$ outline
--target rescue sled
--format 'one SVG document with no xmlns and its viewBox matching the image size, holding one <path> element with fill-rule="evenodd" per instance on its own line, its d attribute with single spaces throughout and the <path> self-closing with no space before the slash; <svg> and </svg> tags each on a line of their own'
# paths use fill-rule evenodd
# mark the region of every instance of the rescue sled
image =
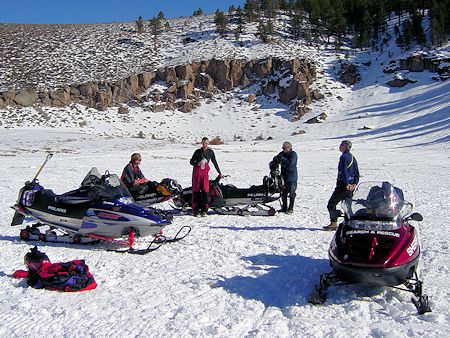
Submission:
<svg viewBox="0 0 450 338">
<path fill-rule="evenodd" d="M 417 231 L 410 221 L 422 221 L 423 217 L 418 213 L 411 213 L 413 208 L 412 204 L 404 200 L 402 190 L 387 182 L 378 183 L 364 182 L 357 187 L 352 198 L 345 199 L 342 204 L 345 213 L 344 220 L 338 227 L 331 242 L 329 250 L 329 259 L 332 271 L 322 275 L 309 300 L 312 304 L 319 304 L 325 302 L 327 295 L 327 289 L 331 286 L 359 283 L 374 285 L 388 286 L 413 293 L 412 301 L 416 307 L 419 314 L 431 311 L 428 302 L 428 296 L 423 294 L 423 283 L 419 278 L 417 272 L 420 254 L 420 248 Z"/>
</svg>

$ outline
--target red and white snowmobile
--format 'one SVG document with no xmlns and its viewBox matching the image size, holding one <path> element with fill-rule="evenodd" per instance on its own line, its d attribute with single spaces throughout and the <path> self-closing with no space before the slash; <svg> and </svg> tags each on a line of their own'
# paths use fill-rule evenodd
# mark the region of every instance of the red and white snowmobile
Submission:
<svg viewBox="0 0 450 338">
<path fill-rule="evenodd" d="M 428 302 L 428 297 L 422 293 L 422 282 L 418 277 L 417 271 L 420 253 L 420 249 L 417 231 L 408 221 L 422 221 L 423 217 L 418 213 L 412 213 L 412 204 L 404 200 L 402 190 L 387 182 L 378 183 L 364 182 L 357 187 L 352 198 L 345 199 L 342 203 L 345 215 L 344 220 L 338 227 L 329 247 L 329 258 L 332 271 L 322 275 L 309 300 L 312 304 L 320 304 L 326 300 L 327 290 L 330 286 L 358 283 L 387 286 L 411 292 L 415 296 L 411 299 L 420 314 L 431 311 Z"/>
</svg>

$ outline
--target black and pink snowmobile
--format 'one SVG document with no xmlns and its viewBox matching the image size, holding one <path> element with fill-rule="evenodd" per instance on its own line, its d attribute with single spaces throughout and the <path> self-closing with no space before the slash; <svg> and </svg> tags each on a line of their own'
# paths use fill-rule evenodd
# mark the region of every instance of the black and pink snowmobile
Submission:
<svg viewBox="0 0 450 338">
<path fill-rule="evenodd" d="M 100 175 L 96 168 L 92 168 L 84 178 L 79 188 L 59 195 L 39 184 L 37 177 L 43 165 L 34 178 L 25 184 L 20 190 L 16 204 L 12 208 L 16 211 L 11 225 L 20 225 L 25 223 L 26 227 L 21 230 L 20 237 L 25 240 L 36 240 L 48 242 L 61 242 L 79 244 L 106 241 L 126 246 L 128 250 L 116 250 L 122 252 L 141 254 L 153 251 L 164 243 L 176 241 L 185 237 L 190 231 L 190 227 L 182 227 L 174 238 L 169 239 L 162 235 L 163 228 L 172 223 L 172 215 L 157 209 L 143 207 L 135 203 L 132 197 L 117 175 L 107 173 Z M 146 247 L 139 249 L 135 237 L 153 236 L 150 243 L 140 243 Z M 44 165 L 51 156 L 48 156 Z"/>
<path fill-rule="evenodd" d="M 412 221 L 422 221 L 423 217 L 418 213 L 412 213 L 412 204 L 404 200 L 402 190 L 387 182 L 378 183 L 364 182 L 357 187 L 352 198 L 345 199 L 342 203 L 345 215 L 344 220 L 338 227 L 329 248 L 329 258 L 332 271 L 322 275 L 309 300 L 313 304 L 323 303 L 326 299 L 328 287 L 356 283 L 372 285 L 388 286 L 413 293 L 412 301 L 420 314 L 431 311 L 428 302 L 428 298 L 422 291 L 423 281 L 419 280 L 417 271 L 420 253 L 420 247 L 416 228 L 408 222 Z"/>
<path fill-rule="evenodd" d="M 218 214 L 229 215 L 273 216 L 276 212 L 275 208 L 266 204 L 279 200 L 283 185 L 283 181 L 278 170 L 276 169 L 270 171 L 270 176 L 264 176 L 262 185 L 254 185 L 247 188 L 238 188 L 232 184 L 220 184 L 220 175 L 213 180 L 209 180 L 210 186 L 209 198 L 208 202 L 209 208 Z M 173 199 L 175 207 L 185 211 L 192 206 L 192 186 L 182 190 L 181 194 Z"/>
</svg>

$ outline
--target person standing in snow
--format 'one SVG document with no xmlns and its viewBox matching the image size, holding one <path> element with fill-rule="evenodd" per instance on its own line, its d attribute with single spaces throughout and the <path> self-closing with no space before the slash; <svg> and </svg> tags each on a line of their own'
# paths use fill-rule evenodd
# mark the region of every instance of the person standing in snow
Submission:
<svg viewBox="0 0 450 338">
<path fill-rule="evenodd" d="M 192 178 L 192 188 L 193 192 L 192 199 L 193 216 L 198 216 L 200 211 L 200 216 L 206 216 L 208 210 L 209 188 L 209 178 L 208 174 L 210 169 L 209 164 L 210 160 L 221 177 L 224 177 L 220 170 L 213 150 L 209 148 L 209 139 L 206 137 L 202 137 L 202 147 L 196 150 L 191 158 L 190 163 L 193 167 Z"/>
<path fill-rule="evenodd" d="M 124 168 L 121 176 L 121 180 L 128 189 L 132 194 L 140 194 L 145 193 L 148 188 L 148 184 L 149 180 L 145 178 L 139 166 L 142 160 L 141 154 L 137 153 L 132 153 L 130 161 Z"/>
<path fill-rule="evenodd" d="M 281 194 L 282 200 L 282 207 L 280 212 L 291 213 L 293 212 L 294 205 L 296 194 L 298 176 L 297 169 L 297 160 L 298 158 L 296 152 L 292 150 L 292 144 L 287 141 L 283 143 L 281 152 L 273 158 L 272 162 L 277 166 L 281 163 L 281 176 L 283 177 L 284 183 L 283 189 Z M 289 196 L 289 207 L 287 202 Z"/>
<path fill-rule="evenodd" d="M 336 207 L 338 203 L 348 197 L 352 197 L 354 191 L 359 181 L 360 175 L 357 160 L 350 152 L 352 146 L 352 142 L 344 139 L 339 146 L 339 150 L 342 154 L 339 159 L 337 180 L 335 189 L 328 202 L 327 207 L 330 217 L 330 224 L 322 228 L 328 231 L 336 230 L 337 226 L 337 212 Z"/>
</svg>

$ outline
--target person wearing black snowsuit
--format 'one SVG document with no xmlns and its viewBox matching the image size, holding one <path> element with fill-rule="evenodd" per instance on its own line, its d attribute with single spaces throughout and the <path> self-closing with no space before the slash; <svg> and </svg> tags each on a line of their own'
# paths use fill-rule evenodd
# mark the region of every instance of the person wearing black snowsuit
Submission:
<svg viewBox="0 0 450 338">
<path fill-rule="evenodd" d="M 191 158 L 190 163 L 193 167 L 192 178 L 192 188 L 193 192 L 192 197 L 192 205 L 193 215 L 197 216 L 199 212 L 205 217 L 209 207 L 208 203 L 209 197 L 209 162 L 212 162 L 217 172 L 223 177 L 219 167 L 213 150 L 209 148 L 209 140 L 205 136 L 202 140 L 202 147 L 196 150 Z"/>
<path fill-rule="evenodd" d="M 351 141 L 345 140 L 339 145 L 339 150 L 342 154 L 339 159 L 337 180 L 335 189 L 328 202 L 327 207 L 330 217 L 330 224 L 324 227 L 324 230 L 335 230 L 337 227 L 337 221 L 338 213 L 336 209 L 337 204 L 347 198 L 351 198 L 356 187 L 359 182 L 360 175 L 357 160 L 350 152 L 352 145 Z"/>
<path fill-rule="evenodd" d="M 281 164 L 281 176 L 283 177 L 284 183 L 283 189 L 281 194 L 282 200 L 282 207 L 280 212 L 292 213 L 293 211 L 296 194 L 298 176 L 297 169 L 297 160 L 298 158 L 296 152 L 292 150 L 292 144 L 289 142 L 284 142 L 282 148 L 282 152 L 275 156 L 272 161 L 276 164 Z M 289 198 L 289 207 L 288 204 L 288 196 Z"/>
<path fill-rule="evenodd" d="M 145 177 L 142 172 L 139 166 L 142 159 L 140 153 L 135 153 L 131 155 L 131 159 L 129 163 L 124 168 L 121 176 L 121 180 L 128 189 L 132 194 L 144 194 L 149 187 L 147 183 L 149 182 Z"/>
</svg>

